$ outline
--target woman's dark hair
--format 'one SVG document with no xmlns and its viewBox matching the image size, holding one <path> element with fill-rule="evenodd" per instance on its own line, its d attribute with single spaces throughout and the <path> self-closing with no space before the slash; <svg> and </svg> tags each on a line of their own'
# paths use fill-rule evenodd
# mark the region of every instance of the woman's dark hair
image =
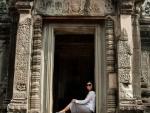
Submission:
<svg viewBox="0 0 150 113">
<path fill-rule="evenodd" d="M 91 83 L 93 86 L 93 82 L 91 81 L 87 81 L 86 84 L 89 83 Z"/>
</svg>

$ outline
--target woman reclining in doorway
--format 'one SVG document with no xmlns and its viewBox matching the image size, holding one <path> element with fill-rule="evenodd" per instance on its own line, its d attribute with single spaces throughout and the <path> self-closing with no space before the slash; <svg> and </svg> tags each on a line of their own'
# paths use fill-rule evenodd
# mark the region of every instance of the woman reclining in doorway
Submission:
<svg viewBox="0 0 150 113">
<path fill-rule="evenodd" d="M 87 82 L 86 87 L 88 91 L 88 93 L 85 99 L 83 100 L 72 99 L 72 101 L 62 110 L 56 113 L 65 113 L 70 110 L 71 112 L 72 113 L 91 113 L 95 112 L 95 96 L 96 98 L 95 93 L 93 90 L 93 87 L 92 82 L 88 81 L 90 82 Z"/>
</svg>

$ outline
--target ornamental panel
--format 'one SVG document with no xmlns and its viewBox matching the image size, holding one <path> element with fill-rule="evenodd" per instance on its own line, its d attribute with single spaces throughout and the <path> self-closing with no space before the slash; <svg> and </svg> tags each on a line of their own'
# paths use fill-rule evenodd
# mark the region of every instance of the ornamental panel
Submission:
<svg viewBox="0 0 150 113">
<path fill-rule="evenodd" d="M 103 16 L 107 13 L 109 13 L 113 12 L 113 8 L 114 9 L 112 5 L 112 1 L 110 0 L 37 0 L 35 3 L 35 10 L 37 14 L 39 14 L 51 16 L 79 16 L 77 15 L 84 16 Z"/>
<path fill-rule="evenodd" d="M 142 6 L 142 16 L 150 16 L 150 0 L 145 0 L 145 1 Z"/>
</svg>

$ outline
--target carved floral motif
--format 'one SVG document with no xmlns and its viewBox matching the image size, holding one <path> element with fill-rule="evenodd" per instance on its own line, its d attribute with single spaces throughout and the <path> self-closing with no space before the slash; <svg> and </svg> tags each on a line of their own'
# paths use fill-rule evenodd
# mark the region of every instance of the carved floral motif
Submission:
<svg viewBox="0 0 150 113">
<path fill-rule="evenodd" d="M 40 81 L 41 77 L 40 79 L 41 73 L 41 61 L 42 57 L 41 57 L 42 41 L 42 20 L 41 16 L 38 15 L 34 17 L 34 23 L 33 27 L 34 31 L 33 38 L 33 48 L 32 53 L 33 51 L 32 56 L 33 54 L 32 59 L 32 66 L 31 81 L 31 90 L 30 95 L 31 93 L 30 99 L 30 103 L 31 113 L 40 113 L 40 104 L 41 106 L 40 99 Z M 58 1 L 59 6 L 60 5 Z"/>
<path fill-rule="evenodd" d="M 30 54 L 30 42 L 31 44 L 30 40 L 31 36 L 30 38 L 30 30 L 31 20 L 32 19 L 28 18 L 27 19 L 19 24 L 17 36 L 17 41 L 16 46 L 17 44 L 16 51 L 16 59 L 15 70 L 16 86 L 16 90 L 21 91 L 25 91 L 27 86 L 26 87 L 27 83 L 27 79 L 29 66 L 30 58 L 29 60 Z"/>
<path fill-rule="evenodd" d="M 27 90 L 29 83 L 28 84 L 30 75 L 31 55 L 31 41 L 32 37 L 31 32 L 31 20 L 32 22 L 31 15 L 29 14 L 20 14 L 20 16 L 17 33 L 16 40 L 16 48 L 15 61 L 14 72 L 13 95 L 12 99 L 10 103 L 9 105 L 8 103 L 8 110 L 11 111 L 15 111 L 15 110 L 20 112 L 25 111 L 26 111 L 28 106 L 27 104 L 28 98 L 27 99 L 28 92 L 28 88 Z"/>
<path fill-rule="evenodd" d="M 142 6 L 142 15 L 145 16 L 150 16 L 150 0 L 145 0 L 144 4 Z"/>
<path fill-rule="evenodd" d="M 121 68 L 123 69 L 126 68 L 124 69 L 128 68 L 129 70 L 130 66 L 130 56 L 127 54 L 118 54 L 119 63 L 118 64 L 118 68 L 121 69 Z"/>
<path fill-rule="evenodd" d="M 49 15 L 57 15 L 55 16 L 60 15 L 89 15 L 93 16 L 104 15 L 105 11 L 106 13 L 108 9 L 106 8 L 110 7 L 108 8 L 112 7 L 109 10 L 111 13 L 113 9 L 111 2 L 111 0 L 106 0 L 108 1 L 102 0 L 47 0 L 43 1 L 41 0 L 37 0 L 36 3 L 36 10 L 38 14 Z"/>
<path fill-rule="evenodd" d="M 131 57 L 131 50 L 129 45 L 128 44 L 128 36 L 125 29 L 123 29 L 122 32 L 120 39 L 119 37 L 118 46 L 118 68 L 119 84 L 119 98 L 122 99 L 128 99 L 133 98 L 132 82 L 130 81 L 132 80 L 131 77 L 131 59 L 130 61 Z"/>
<path fill-rule="evenodd" d="M 141 81 L 148 85 L 148 81 L 150 76 L 150 70 L 149 72 L 150 66 L 150 52 L 148 51 L 143 51 L 145 50 L 142 51 L 141 60 L 142 74 L 141 79 L 143 80 Z"/>
<path fill-rule="evenodd" d="M 127 84 L 131 83 L 130 69 L 120 69 L 118 74 L 119 74 L 121 84 L 122 83 L 127 83 Z"/>
<path fill-rule="evenodd" d="M 17 81 L 16 88 L 17 90 L 21 91 L 25 91 L 26 89 L 26 83 L 18 82 Z"/>
<path fill-rule="evenodd" d="M 6 0 L 0 0 L 0 15 L 2 13 L 6 13 L 8 11 L 7 8 Z"/>
</svg>

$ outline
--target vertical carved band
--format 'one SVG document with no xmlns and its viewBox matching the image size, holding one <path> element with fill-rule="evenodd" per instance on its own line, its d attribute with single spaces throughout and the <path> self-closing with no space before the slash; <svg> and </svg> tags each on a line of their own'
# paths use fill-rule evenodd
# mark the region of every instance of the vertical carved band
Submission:
<svg viewBox="0 0 150 113">
<path fill-rule="evenodd" d="M 141 101 L 135 98 L 134 99 L 133 90 L 133 84 L 134 84 L 132 80 L 132 64 L 131 60 L 132 56 L 131 48 L 128 42 L 128 37 L 129 39 L 126 29 L 123 28 L 122 31 L 120 39 L 119 37 L 118 46 L 118 72 L 119 88 L 119 104 L 120 110 L 138 110 L 136 109 L 141 110 L 142 108 L 141 109 L 142 105 L 141 107 Z"/>
<path fill-rule="evenodd" d="M 39 16 L 35 16 L 34 25 L 33 43 L 32 63 L 32 67 L 31 82 L 31 90 L 30 101 L 31 103 L 30 102 L 31 113 L 40 113 L 40 83 L 41 67 L 41 56 L 42 40 L 42 18 Z"/>
<path fill-rule="evenodd" d="M 115 95 L 116 91 L 116 88 L 112 87 L 115 85 L 112 86 L 111 82 L 113 82 L 113 84 L 116 80 L 115 81 L 116 77 L 115 78 L 116 74 L 114 74 L 115 72 L 115 46 L 114 31 L 114 24 L 113 20 L 109 19 L 107 19 L 106 22 L 105 26 L 106 32 L 105 30 L 106 40 L 106 63 L 107 61 L 106 65 L 107 73 L 109 77 L 107 78 L 109 78 L 108 81 L 109 86 L 107 90 L 108 90 L 107 101 L 107 108 L 108 106 L 107 112 L 110 113 L 114 113 L 116 109 L 116 95 L 115 97 L 116 93 Z M 112 78 L 112 80 L 109 79 Z"/>
<path fill-rule="evenodd" d="M 118 42 L 118 69 L 119 85 L 119 96 L 120 100 L 131 99 L 133 98 L 132 90 L 131 75 L 131 60 L 130 62 L 131 57 L 131 53 L 130 46 L 128 44 L 128 37 L 127 33 L 125 29 L 123 29 L 122 32 L 121 36 Z M 131 86 L 131 90 L 130 88 Z"/>
<path fill-rule="evenodd" d="M 105 29 L 106 27 L 106 34 L 105 32 L 106 38 L 106 52 L 107 60 L 106 58 L 107 62 L 107 72 L 115 72 L 115 53 L 114 48 L 115 50 L 114 37 L 113 22 L 111 19 L 107 19 L 106 22 Z"/>
<path fill-rule="evenodd" d="M 21 14 L 17 33 L 16 46 L 15 70 L 14 79 L 13 94 L 13 98 L 11 102 L 8 106 L 10 110 L 26 110 L 27 108 L 27 102 L 28 84 L 28 77 L 30 74 L 30 67 L 31 49 L 31 15 L 27 14 Z"/>
</svg>

